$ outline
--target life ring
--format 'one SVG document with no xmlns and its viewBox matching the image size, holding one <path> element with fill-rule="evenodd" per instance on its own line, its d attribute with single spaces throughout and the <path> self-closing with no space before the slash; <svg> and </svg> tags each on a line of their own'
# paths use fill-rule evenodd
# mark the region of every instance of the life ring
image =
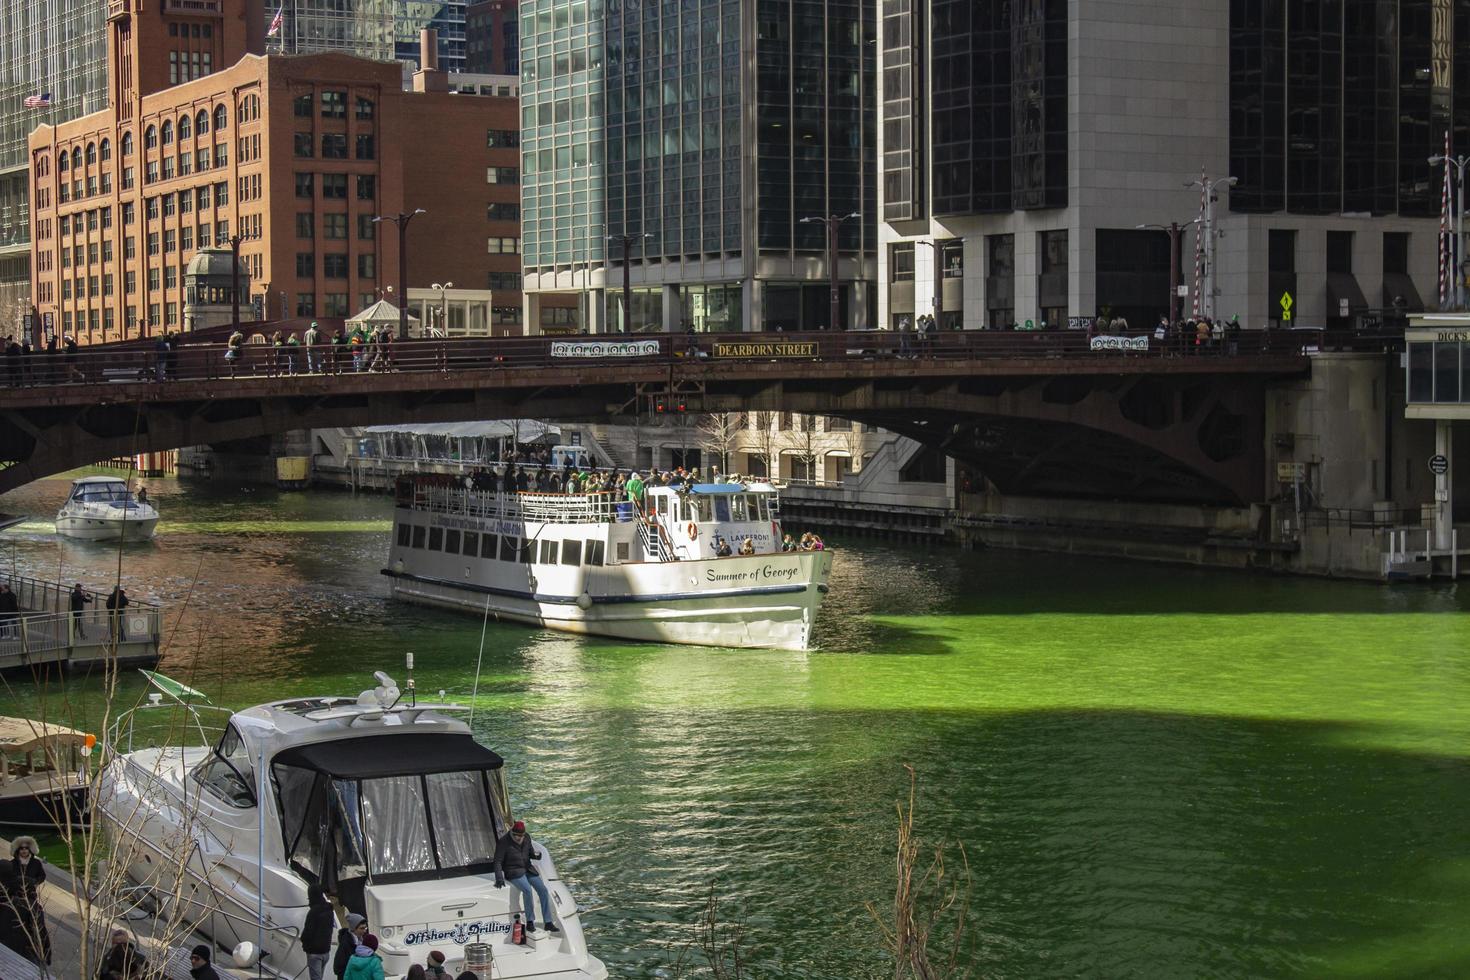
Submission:
<svg viewBox="0 0 1470 980">
<path fill-rule="evenodd" d="M 691 521 L 687 525 L 687 533 L 690 540 L 696 540 L 698 537 L 699 528 L 695 522 Z"/>
</svg>

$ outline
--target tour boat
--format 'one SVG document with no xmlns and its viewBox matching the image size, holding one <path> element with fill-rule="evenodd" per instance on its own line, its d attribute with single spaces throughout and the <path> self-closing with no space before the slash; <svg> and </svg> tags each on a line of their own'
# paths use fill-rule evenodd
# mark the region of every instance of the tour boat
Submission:
<svg viewBox="0 0 1470 980">
<path fill-rule="evenodd" d="M 815 618 L 827 588 L 832 556 L 826 551 L 783 551 L 778 494 L 770 484 L 714 483 L 681 488 L 648 486 L 641 507 L 614 494 L 507 493 L 472 489 L 450 476 L 421 474 L 399 478 L 388 575 L 393 596 L 416 603 L 465 610 L 564 631 L 646 641 L 731 647 L 808 648 Z"/>
<path fill-rule="evenodd" d="M 319 887 L 334 906 L 340 923 L 349 912 L 366 916 L 388 977 L 401 976 L 435 949 L 444 953 L 452 976 L 468 961 L 494 963 L 486 977 L 549 980 L 605 980 L 608 970 L 587 951 L 578 907 L 544 843 L 531 828 L 540 859 L 532 862 L 550 891 L 558 933 L 549 932 L 536 904 L 537 931 L 523 944 L 511 943 L 515 917 L 523 913 L 518 889 L 494 886 L 493 859 L 497 842 L 514 822 L 501 757 L 473 740 L 468 724 L 453 716 L 465 706 L 417 702 L 411 677 L 404 691 L 380 671 L 376 686 L 355 697 L 305 697 L 273 702 L 233 713 L 208 705 L 202 694 L 160 675 L 147 674 L 161 692 L 120 718 L 109 738 L 109 761 L 99 784 L 95 812 L 109 839 L 111 857 L 161 914 L 175 915 L 244 964 L 253 959 L 265 975 L 286 979 L 305 976 L 307 963 L 299 941 L 312 887 Z M 194 730 L 201 745 L 133 749 L 148 714 L 173 717 L 171 731 Z M 226 719 L 214 744 L 209 717 Z"/>
<path fill-rule="evenodd" d="M 66 826 L 80 827 L 86 825 L 88 810 L 88 784 L 84 759 L 90 752 L 95 738 L 67 727 L 23 718 L 0 717 L 0 826 L 51 829 Z"/>
<path fill-rule="evenodd" d="M 58 513 L 55 524 L 58 535 L 79 539 L 95 541 L 144 541 L 152 538 L 159 519 L 158 511 L 145 501 L 136 499 L 125 480 L 115 477 L 94 477 L 73 480 L 71 494 Z"/>
</svg>

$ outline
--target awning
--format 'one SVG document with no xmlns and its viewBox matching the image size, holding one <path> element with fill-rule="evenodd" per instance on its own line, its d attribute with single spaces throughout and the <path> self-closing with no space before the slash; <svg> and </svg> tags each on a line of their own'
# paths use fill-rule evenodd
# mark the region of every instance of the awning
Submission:
<svg viewBox="0 0 1470 980">
<path fill-rule="evenodd" d="M 452 423 L 417 423 L 366 427 L 362 431 L 366 434 L 403 434 L 460 438 L 515 438 L 523 442 L 535 441 L 548 435 L 560 435 L 559 427 L 535 420 L 523 419 Z"/>
<path fill-rule="evenodd" d="M 341 779 L 375 778 L 444 772 L 498 769 L 504 764 L 499 755 L 477 743 L 467 734 L 437 733 L 405 733 L 348 738 L 304 745 L 284 750 L 273 758 L 272 763 L 314 770 Z"/>
<path fill-rule="evenodd" d="M 1350 274 L 1340 273 L 1327 273 L 1327 301 L 1326 316 L 1335 317 L 1340 315 L 1342 301 L 1347 300 L 1349 312 L 1368 309 L 1368 304 L 1354 276 Z"/>
<path fill-rule="evenodd" d="M 1384 273 L 1383 304 L 1385 309 L 1401 308 L 1405 312 L 1411 311 L 1416 312 L 1423 311 L 1425 307 L 1412 279 L 1409 275 L 1401 273 Z M 1402 298 L 1402 305 L 1396 302 Z"/>
</svg>

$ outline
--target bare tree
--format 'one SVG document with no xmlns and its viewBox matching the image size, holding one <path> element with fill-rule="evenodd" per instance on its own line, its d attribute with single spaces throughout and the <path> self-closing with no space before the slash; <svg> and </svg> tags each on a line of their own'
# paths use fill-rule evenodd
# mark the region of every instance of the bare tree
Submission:
<svg viewBox="0 0 1470 980">
<path fill-rule="evenodd" d="M 816 469 L 816 462 L 820 455 L 819 437 L 816 431 L 816 417 L 809 415 L 798 416 L 796 430 L 790 435 L 794 456 L 801 465 L 807 479 L 817 482 L 821 478 Z"/>
<path fill-rule="evenodd" d="M 697 426 L 703 448 L 715 458 L 716 464 L 722 472 L 728 472 L 730 468 L 730 457 L 745 423 L 745 416 L 741 413 L 710 413 L 700 417 Z"/>
<path fill-rule="evenodd" d="M 767 479 L 777 477 L 777 464 L 779 457 L 779 438 L 775 428 L 777 412 L 752 412 L 753 428 L 750 446 L 750 455 L 760 459 L 765 466 Z"/>
</svg>

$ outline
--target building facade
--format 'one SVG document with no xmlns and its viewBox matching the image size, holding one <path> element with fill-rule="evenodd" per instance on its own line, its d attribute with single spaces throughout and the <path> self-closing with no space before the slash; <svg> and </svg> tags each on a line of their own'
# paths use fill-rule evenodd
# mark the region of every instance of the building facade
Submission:
<svg viewBox="0 0 1470 980">
<path fill-rule="evenodd" d="M 929 313 L 949 327 L 1061 326 L 1106 313 L 1139 328 L 1153 323 L 1169 308 L 1171 223 L 1182 225 L 1178 278 L 1186 289 L 1179 312 L 1240 319 L 1245 325 L 1335 325 L 1435 301 L 1441 170 L 1427 163 L 1452 127 L 1456 153 L 1470 148 L 1470 1 L 1463 0 L 1338 0 L 1304 5 L 1283 0 L 1130 0 L 1103 6 L 1065 1 L 884 0 L 882 7 L 882 324 L 888 328 Z M 1213 237 L 1195 222 L 1204 211 L 1201 178 L 1213 189 Z M 1283 320 L 1281 299 L 1289 292 L 1291 317 Z"/>
<path fill-rule="evenodd" d="M 420 41 L 423 29 L 435 30 L 439 67 L 451 71 L 465 70 L 466 4 L 461 0 L 295 0 L 280 6 L 270 5 L 264 14 L 269 22 L 278 8 L 282 14 L 282 27 L 269 41 L 270 54 L 344 53 L 373 60 L 396 60 L 413 68 L 423 68 Z"/>
<path fill-rule="evenodd" d="M 442 72 L 419 73 L 420 91 L 403 91 L 400 66 L 335 54 L 290 57 L 260 56 L 264 29 L 240 1 L 211 8 L 132 7 L 120 0 L 109 24 L 109 106 L 103 111 L 36 131 L 30 136 L 32 293 L 37 311 L 51 315 L 54 328 L 93 343 L 194 326 L 185 319 L 185 271 L 196 250 L 236 245 L 264 319 L 298 316 L 345 317 L 398 289 L 399 236 L 393 222 L 373 219 L 425 209 L 408 223 L 408 287 L 449 280 L 477 288 L 517 269 L 500 244 L 518 237 L 517 152 L 497 145 L 493 133 L 516 127 L 514 99 L 450 94 Z M 484 209 L 484 225 L 465 217 Z"/>
<path fill-rule="evenodd" d="M 838 226 L 839 327 L 867 323 L 876 295 L 876 167 L 875 17 L 872 0 L 695 0 L 677 5 L 606 4 L 577 0 L 520 0 L 524 258 L 529 317 L 537 325 L 547 295 L 578 295 L 580 324 L 592 331 L 814 329 L 830 325 L 827 231 L 816 219 L 853 215 Z M 624 310 L 623 284 L 626 265 L 632 300 Z"/>
<path fill-rule="evenodd" d="M 465 71 L 473 73 L 520 75 L 520 44 L 517 0 L 481 0 L 466 7 Z"/>
<path fill-rule="evenodd" d="M 0 15 L 0 63 L 6 66 L 0 81 L 0 319 L 7 332 L 17 329 L 30 301 L 30 251 L 28 133 L 40 123 L 62 121 L 100 109 L 105 103 L 104 3 L 69 3 L 62 0 L 26 0 L 6 4 Z M 49 106 L 25 108 L 26 98 L 50 94 Z"/>
</svg>

